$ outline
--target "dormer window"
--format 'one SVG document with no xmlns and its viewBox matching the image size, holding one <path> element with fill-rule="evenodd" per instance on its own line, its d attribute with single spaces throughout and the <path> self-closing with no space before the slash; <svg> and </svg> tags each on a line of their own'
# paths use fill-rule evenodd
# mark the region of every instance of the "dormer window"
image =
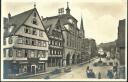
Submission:
<svg viewBox="0 0 128 82">
<path fill-rule="evenodd" d="M 14 27 L 12 24 L 9 29 L 9 32 L 12 32 L 12 30 Z"/>
<path fill-rule="evenodd" d="M 69 25 L 67 24 L 63 26 L 68 30 L 69 30 Z"/>
<path fill-rule="evenodd" d="M 72 24 L 73 24 L 73 20 L 72 19 L 68 19 L 68 21 Z"/>
</svg>

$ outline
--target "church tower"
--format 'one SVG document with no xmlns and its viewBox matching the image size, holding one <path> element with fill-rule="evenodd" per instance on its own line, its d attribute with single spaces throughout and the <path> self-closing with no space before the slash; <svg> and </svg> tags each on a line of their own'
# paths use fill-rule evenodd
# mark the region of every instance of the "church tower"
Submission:
<svg viewBox="0 0 128 82">
<path fill-rule="evenodd" d="M 69 2 L 67 2 L 66 14 L 70 14 Z"/>
<path fill-rule="evenodd" d="M 80 27 L 81 37 L 84 38 L 85 38 L 84 26 L 83 25 L 83 18 L 81 16 L 81 22 Z"/>
</svg>

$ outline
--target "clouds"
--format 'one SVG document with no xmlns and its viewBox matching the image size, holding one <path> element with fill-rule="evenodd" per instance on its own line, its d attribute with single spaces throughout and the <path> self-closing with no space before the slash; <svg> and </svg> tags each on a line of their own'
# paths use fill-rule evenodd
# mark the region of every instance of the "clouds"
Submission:
<svg viewBox="0 0 128 82">
<path fill-rule="evenodd" d="M 32 8 L 33 8 L 34 2 L 36 2 L 37 7 L 36 7 L 39 12 L 40 15 L 45 17 L 50 16 L 58 15 L 58 8 L 62 8 L 62 7 L 66 8 L 66 2 L 68 1 L 69 3 L 70 1 L 69 6 L 71 9 L 71 13 L 78 21 L 78 28 L 80 25 L 80 18 L 82 14 L 83 20 L 85 31 L 85 36 L 90 38 L 94 38 L 98 44 L 102 42 L 106 42 L 113 41 L 117 38 L 117 29 L 118 23 L 120 19 L 126 18 L 126 0 L 4 0 L 4 1 L 8 1 L 2 5 L 4 11 L 3 15 L 7 17 L 8 12 L 11 12 L 12 16 L 13 15 L 23 12 Z"/>
</svg>

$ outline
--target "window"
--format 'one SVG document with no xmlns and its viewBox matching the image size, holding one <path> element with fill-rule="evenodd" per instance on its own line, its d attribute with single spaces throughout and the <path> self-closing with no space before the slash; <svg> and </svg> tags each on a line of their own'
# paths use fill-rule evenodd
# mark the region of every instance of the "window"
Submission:
<svg viewBox="0 0 128 82">
<path fill-rule="evenodd" d="M 35 46 L 36 44 L 36 40 L 32 40 L 32 45 Z"/>
<path fill-rule="evenodd" d="M 42 51 L 38 51 L 38 57 L 40 58 L 42 55 Z"/>
<path fill-rule="evenodd" d="M 16 50 L 16 57 L 22 57 L 22 55 L 21 50 Z"/>
<path fill-rule="evenodd" d="M 22 37 L 18 37 L 18 44 L 22 44 L 23 42 L 23 41 Z"/>
<path fill-rule="evenodd" d="M 25 50 L 25 57 L 29 56 L 28 55 L 28 50 Z"/>
<path fill-rule="evenodd" d="M 36 17 L 36 12 L 34 12 L 34 17 Z"/>
<path fill-rule="evenodd" d="M 37 47 L 39 42 L 37 39 L 36 42 Z"/>
<path fill-rule="evenodd" d="M 30 29 L 27 27 L 25 27 L 24 30 L 25 33 L 30 33 Z"/>
<path fill-rule="evenodd" d="M 39 36 L 43 37 L 43 31 L 39 31 Z"/>
<path fill-rule="evenodd" d="M 14 26 L 15 25 L 11 25 L 9 29 L 9 33 L 10 32 L 13 30 Z"/>
<path fill-rule="evenodd" d="M 37 22 L 36 18 L 33 18 L 33 19 L 32 23 L 36 25 L 37 25 Z"/>
<path fill-rule="evenodd" d="M 34 51 L 31 51 L 31 57 L 34 58 L 35 56 L 35 55 Z"/>
<path fill-rule="evenodd" d="M 33 29 L 32 33 L 33 35 L 37 35 L 37 30 L 35 29 Z"/>
<path fill-rule="evenodd" d="M 45 58 L 46 56 L 46 55 L 45 51 L 42 51 L 42 57 Z"/>
<path fill-rule="evenodd" d="M 12 49 L 9 49 L 9 53 L 8 56 L 11 57 L 13 56 L 13 52 Z"/>
<path fill-rule="evenodd" d="M 56 50 L 54 50 L 54 54 L 56 55 Z"/>
<path fill-rule="evenodd" d="M 30 39 L 28 38 L 26 38 L 26 45 L 29 45 L 30 43 Z"/>
<path fill-rule="evenodd" d="M 52 49 L 50 49 L 50 55 L 52 55 Z"/>
<path fill-rule="evenodd" d="M 45 42 L 43 42 L 43 46 L 46 47 L 47 45 L 47 43 Z"/>
<path fill-rule="evenodd" d="M 38 46 L 41 46 L 41 41 L 38 41 Z"/>
<path fill-rule="evenodd" d="M 7 43 L 12 44 L 12 37 L 9 37 L 9 41 L 8 39 L 9 42 Z"/>
</svg>

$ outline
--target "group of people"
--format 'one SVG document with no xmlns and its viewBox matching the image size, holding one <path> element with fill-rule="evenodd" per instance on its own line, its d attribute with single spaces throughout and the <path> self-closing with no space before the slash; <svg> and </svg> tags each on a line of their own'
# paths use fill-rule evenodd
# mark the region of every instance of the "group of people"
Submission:
<svg viewBox="0 0 128 82">
<path fill-rule="evenodd" d="M 113 69 L 107 71 L 107 76 L 109 79 L 113 79 L 113 78 L 117 79 L 118 78 L 117 73 L 117 68 L 118 64 L 117 63 L 114 67 L 113 65 Z M 93 69 L 90 69 L 88 65 L 86 71 L 86 73 L 87 77 L 90 78 L 96 78 L 96 76 L 94 72 L 93 73 Z M 99 71 L 98 75 L 98 79 L 101 79 L 101 73 Z"/>
</svg>

